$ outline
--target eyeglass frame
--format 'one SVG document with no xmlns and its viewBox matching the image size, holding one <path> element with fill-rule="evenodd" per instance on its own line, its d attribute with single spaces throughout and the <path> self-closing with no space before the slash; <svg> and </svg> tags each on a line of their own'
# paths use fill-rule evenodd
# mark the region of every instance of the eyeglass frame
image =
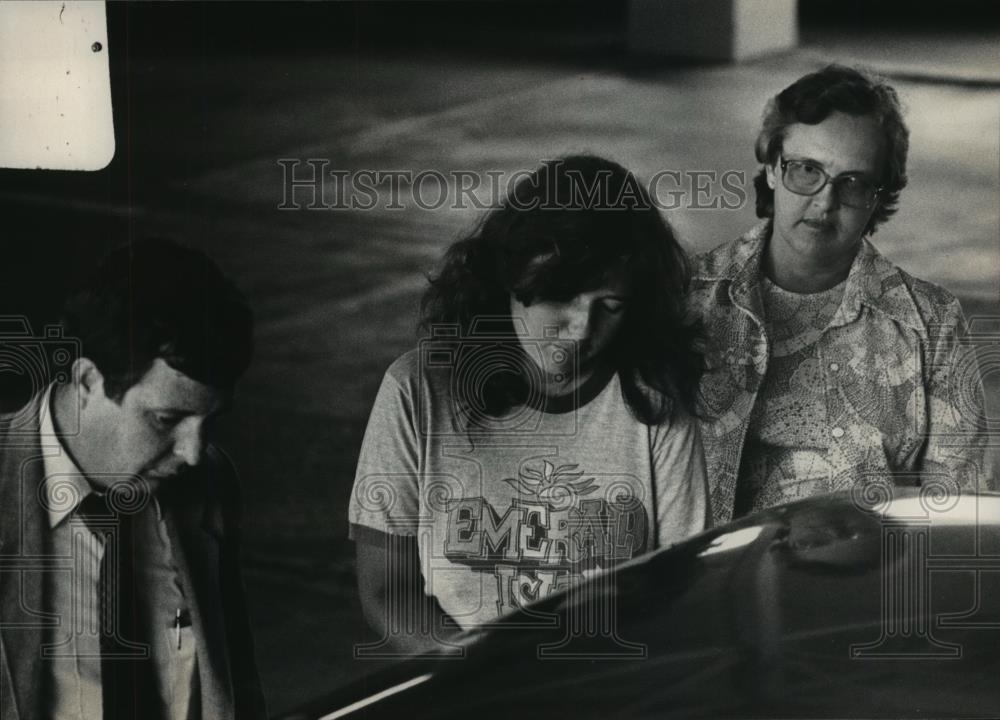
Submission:
<svg viewBox="0 0 1000 720">
<path fill-rule="evenodd" d="M 786 190 L 794 194 L 805 197 L 811 197 L 819 193 L 828 185 L 833 184 L 838 202 L 854 209 L 861 209 L 870 210 L 874 208 L 878 201 L 880 195 L 884 189 L 884 185 L 875 185 L 872 200 L 868 206 L 855 206 L 844 202 L 837 188 L 836 181 L 846 177 L 855 177 L 867 180 L 863 175 L 849 172 L 831 176 L 819 164 L 814 161 L 803 159 L 787 158 L 779 155 L 779 163 L 781 170 L 781 181 Z M 824 176 L 824 181 L 817 189 L 810 193 L 799 192 L 790 188 L 786 182 L 787 167 L 789 163 L 809 164 L 814 166 Z"/>
</svg>

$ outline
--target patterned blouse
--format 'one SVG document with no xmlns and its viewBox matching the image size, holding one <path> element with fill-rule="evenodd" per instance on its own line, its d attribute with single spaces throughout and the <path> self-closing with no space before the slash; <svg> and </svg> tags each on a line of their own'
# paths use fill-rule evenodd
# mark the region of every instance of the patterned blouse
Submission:
<svg viewBox="0 0 1000 720">
<path fill-rule="evenodd" d="M 735 514 L 740 515 L 824 492 L 830 481 L 831 469 L 826 460 L 831 442 L 826 423 L 827 400 L 819 368 L 818 343 L 840 304 L 847 281 L 820 293 L 802 294 L 785 291 L 763 276 L 761 282 L 766 333 L 772 341 L 769 366 L 758 393 L 757 401 L 751 414 L 737 486 Z"/>
<path fill-rule="evenodd" d="M 987 438 L 982 385 L 973 344 L 962 340 L 967 327 L 957 299 L 940 287 L 912 277 L 883 258 L 867 239 L 863 240 L 837 303 L 828 296 L 793 321 L 767 326 L 760 259 L 772 226 L 766 221 L 735 241 L 698 257 L 688 303 L 702 321 L 708 340 L 701 394 L 706 415 L 702 425 L 715 523 L 729 522 L 736 514 L 810 495 L 845 490 L 868 495 L 889 492 L 892 485 L 935 485 L 941 492 L 956 493 L 960 488 L 997 489 L 996 480 L 985 467 Z M 778 300 L 773 313 L 789 313 Z"/>
</svg>

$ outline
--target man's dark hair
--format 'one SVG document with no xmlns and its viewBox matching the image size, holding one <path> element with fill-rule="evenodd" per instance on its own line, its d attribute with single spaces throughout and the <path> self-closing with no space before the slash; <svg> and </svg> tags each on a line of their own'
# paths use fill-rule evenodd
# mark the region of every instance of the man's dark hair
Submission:
<svg viewBox="0 0 1000 720">
<path fill-rule="evenodd" d="M 906 166 L 909 138 L 909 131 L 903 119 L 901 106 L 896 91 L 883 80 L 855 69 L 834 64 L 804 76 L 769 100 L 764 112 L 762 127 L 755 146 L 757 161 L 772 166 L 779 158 L 789 126 L 799 123 L 813 125 L 821 123 L 836 111 L 855 116 L 870 116 L 881 126 L 885 141 L 885 162 L 878 182 L 883 188 L 877 205 L 865 230 L 865 234 L 873 233 L 877 227 L 896 212 L 900 193 L 907 183 Z M 755 178 L 757 217 L 773 217 L 774 191 L 767 184 L 763 167 Z"/>
<path fill-rule="evenodd" d="M 697 387 L 704 360 L 696 348 L 701 330 L 686 317 L 684 299 L 689 280 L 689 262 L 671 229 L 652 202 L 647 189 L 624 167 L 599 157 L 580 155 L 550 161 L 515 185 L 500 207 L 489 212 L 471 235 L 453 244 L 445 254 L 443 265 L 422 299 L 422 326 L 429 330 L 439 324 L 458 324 L 463 337 L 474 337 L 480 317 L 502 318 L 502 328 L 491 324 L 491 332 L 508 337 L 507 351 L 521 353 L 510 315 L 511 296 L 526 306 L 538 301 L 565 301 L 601 286 L 616 272 L 624 272 L 629 292 L 623 327 L 608 351 L 622 383 L 625 399 L 633 415 L 646 424 L 661 424 L 680 407 L 695 415 Z M 479 393 L 489 415 L 495 416 L 524 403 L 529 393 L 528 379 L 521 374 L 495 373 L 482 384 L 459 385 L 456 392 Z M 473 404 L 471 398 L 458 397 L 458 403 Z"/>
<path fill-rule="evenodd" d="M 201 383 L 228 391 L 248 367 L 253 349 L 252 335 L 253 317 L 244 297 L 204 253 L 163 239 L 152 239 L 128 243 L 113 250 L 85 285 L 71 295 L 65 304 L 62 320 L 66 335 L 80 341 L 82 355 L 93 361 L 104 378 L 105 394 L 116 401 L 149 370 L 155 358 L 161 358 L 172 368 Z"/>
</svg>

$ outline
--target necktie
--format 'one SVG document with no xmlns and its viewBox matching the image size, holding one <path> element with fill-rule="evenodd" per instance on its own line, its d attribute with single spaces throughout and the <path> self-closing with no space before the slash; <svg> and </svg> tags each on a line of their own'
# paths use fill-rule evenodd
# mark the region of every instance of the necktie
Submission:
<svg viewBox="0 0 1000 720">
<path fill-rule="evenodd" d="M 112 494 L 91 493 L 82 501 L 78 512 L 91 531 L 103 541 L 104 550 L 99 573 L 98 590 L 103 708 L 103 720 L 147 720 L 155 717 L 154 710 L 150 705 L 154 690 L 150 665 L 148 640 L 137 611 L 134 530 L 136 512 L 127 512 Z"/>
</svg>

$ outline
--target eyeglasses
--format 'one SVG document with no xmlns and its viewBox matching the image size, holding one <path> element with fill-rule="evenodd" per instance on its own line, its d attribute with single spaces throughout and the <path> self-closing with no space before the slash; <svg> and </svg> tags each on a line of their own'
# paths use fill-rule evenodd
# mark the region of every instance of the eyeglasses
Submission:
<svg viewBox="0 0 1000 720">
<path fill-rule="evenodd" d="M 844 174 L 832 177 L 816 164 L 808 161 L 782 159 L 780 163 L 782 171 L 782 181 L 785 188 L 795 194 L 810 196 L 817 194 L 830 182 L 833 186 L 835 196 L 840 203 L 849 207 L 869 210 L 875 203 L 879 194 L 883 188 L 863 176 L 855 174 Z"/>
</svg>

